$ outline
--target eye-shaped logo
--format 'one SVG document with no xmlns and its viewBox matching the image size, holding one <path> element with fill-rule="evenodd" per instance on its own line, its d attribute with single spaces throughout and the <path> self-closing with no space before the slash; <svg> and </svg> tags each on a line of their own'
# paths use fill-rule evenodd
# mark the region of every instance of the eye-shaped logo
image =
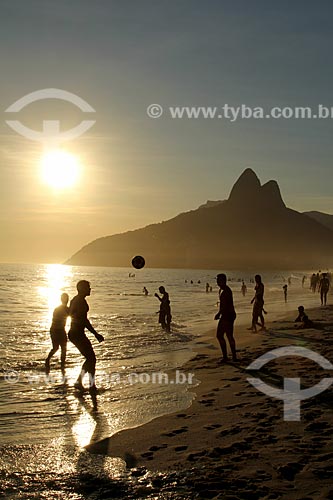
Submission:
<svg viewBox="0 0 333 500">
<path fill-rule="evenodd" d="M 265 383 L 261 379 L 251 377 L 246 379 L 257 389 L 265 394 L 275 398 L 283 400 L 284 404 L 284 420 L 289 421 L 300 421 L 300 401 L 312 397 L 328 389 L 333 382 L 333 378 L 326 378 L 310 388 L 301 390 L 300 378 L 284 378 L 284 382 L 283 389 L 279 389 Z M 333 370 L 333 365 L 325 358 L 317 353 L 305 348 L 296 346 L 285 346 L 287 347 L 278 348 L 268 352 L 258 358 L 245 369 L 250 370 L 258 370 L 268 362 L 277 358 L 285 356 L 301 356 L 309 359 L 317 363 L 324 369 Z"/>
<path fill-rule="evenodd" d="M 23 125 L 20 121 L 14 120 L 7 120 L 6 123 L 15 131 L 19 134 L 33 141 L 46 142 L 61 142 L 75 139 L 83 134 L 95 124 L 96 120 L 84 120 L 78 125 L 69 130 L 62 132 L 60 130 L 60 124 L 59 120 L 43 120 L 42 132 L 33 130 Z M 16 113 L 20 111 L 30 104 L 37 101 L 48 99 L 57 99 L 69 102 L 73 104 L 86 113 L 92 113 L 96 111 L 85 101 L 78 96 L 72 93 L 63 90 L 50 88 L 36 91 L 26 95 L 18 100 L 5 110 L 9 113 Z"/>
</svg>

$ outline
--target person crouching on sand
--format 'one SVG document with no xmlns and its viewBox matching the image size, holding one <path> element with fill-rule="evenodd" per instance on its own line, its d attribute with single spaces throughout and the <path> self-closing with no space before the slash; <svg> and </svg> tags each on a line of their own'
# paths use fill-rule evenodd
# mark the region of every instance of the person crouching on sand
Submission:
<svg viewBox="0 0 333 500">
<path fill-rule="evenodd" d="M 313 322 L 308 318 L 307 314 L 306 314 L 303 306 L 299 306 L 298 309 L 299 314 L 297 318 L 295 319 L 295 323 L 301 323 L 301 325 L 297 327 L 299 328 L 303 328 L 301 329 L 308 328 L 312 328 L 313 326 Z"/>
<path fill-rule="evenodd" d="M 69 309 L 67 306 L 69 299 L 68 293 L 63 293 L 61 296 L 61 305 L 55 308 L 53 312 L 52 325 L 51 323 L 50 334 L 52 342 L 52 348 L 45 362 L 45 368 L 47 375 L 50 371 L 50 361 L 53 355 L 58 351 L 59 347 L 61 348 L 61 370 L 64 371 L 65 365 L 67 346 L 67 338 L 65 328 L 66 322 L 69 315 Z"/>
<path fill-rule="evenodd" d="M 90 295 L 91 291 L 90 283 L 86 280 L 82 280 L 77 283 L 77 289 L 78 293 L 71 301 L 70 306 L 71 326 L 68 335 L 69 339 L 77 348 L 85 358 L 85 362 L 83 364 L 78 378 L 74 385 L 76 389 L 83 391 L 84 389 L 82 382 L 85 373 L 88 373 L 90 378 L 90 383 L 89 390 L 94 393 L 96 392 L 95 379 L 95 375 L 96 357 L 91 343 L 85 334 L 85 327 L 97 338 L 98 342 L 104 341 L 104 337 L 96 332 L 87 317 L 87 315 L 89 308 L 85 298 Z"/>
<path fill-rule="evenodd" d="M 219 320 L 217 328 L 217 338 L 219 342 L 223 356 L 222 360 L 223 362 L 228 361 L 226 340 L 224 338 L 224 334 L 226 334 L 230 347 L 233 361 L 238 361 L 236 353 L 236 346 L 233 334 L 234 326 L 234 322 L 236 318 L 236 313 L 234 308 L 232 291 L 227 285 L 227 279 L 225 274 L 222 273 L 217 275 L 217 283 L 220 289 L 219 294 L 220 304 L 219 311 L 215 316 L 215 320 Z"/>
</svg>

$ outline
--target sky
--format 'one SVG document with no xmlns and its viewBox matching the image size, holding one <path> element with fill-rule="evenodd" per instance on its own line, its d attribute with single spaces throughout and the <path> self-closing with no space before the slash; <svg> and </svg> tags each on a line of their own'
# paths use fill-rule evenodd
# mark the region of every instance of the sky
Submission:
<svg viewBox="0 0 333 500">
<path fill-rule="evenodd" d="M 208 200 L 221 200 L 227 198 L 234 183 L 245 168 L 253 168 L 263 184 L 272 178 L 278 181 L 286 205 L 298 211 L 317 210 L 333 214 L 332 194 L 333 120 L 295 119 L 239 119 L 233 122 L 227 119 L 172 119 L 168 111 L 169 106 L 241 106 L 258 107 L 333 106 L 332 28 L 333 4 L 327 0 L 316 3 L 311 1 L 217 0 L 96 0 L 1 0 L 0 35 L 1 76 L 0 81 L 0 239 L 0 262 L 63 262 L 84 245 L 99 237 L 127 231 L 171 218 L 182 212 L 194 209 Z M 13 117 L 6 112 L 8 107 L 26 94 L 48 88 L 65 90 L 82 98 L 94 109 L 95 125 L 84 134 L 58 146 L 78 161 L 80 174 L 78 181 L 71 187 L 58 189 L 45 183 L 41 174 L 41 164 L 46 145 L 21 135 L 6 125 L 6 120 L 15 119 L 32 129 L 41 130 L 43 120 L 59 120 L 62 130 L 70 129 L 89 117 L 71 103 L 52 99 L 32 103 Z M 152 103 L 161 105 L 165 111 L 160 118 L 149 118 L 146 108 Z"/>
</svg>

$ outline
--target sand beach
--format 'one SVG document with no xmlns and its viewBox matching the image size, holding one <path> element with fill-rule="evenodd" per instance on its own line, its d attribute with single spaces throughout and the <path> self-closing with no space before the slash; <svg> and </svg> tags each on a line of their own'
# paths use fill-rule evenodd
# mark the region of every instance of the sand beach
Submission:
<svg viewBox="0 0 333 500">
<path fill-rule="evenodd" d="M 269 397 L 255 389 L 247 380 L 249 373 L 246 368 L 252 361 L 264 353 L 275 348 L 290 345 L 302 346 L 312 350 L 333 361 L 333 306 L 308 310 L 310 318 L 315 322 L 313 329 L 296 329 L 294 324 L 295 314 L 290 313 L 284 320 L 268 322 L 268 331 L 252 334 L 243 326 L 236 329 L 240 363 L 221 364 L 214 329 L 198 342 L 198 354 L 181 369 L 193 373 L 202 382 L 195 388 L 196 398 L 192 405 L 185 411 L 156 419 L 141 427 L 123 431 L 107 439 L 91 444 L 87 447 L 90 453 L 119 457 L 126 461 L 128 469 L 135 478 L 141 478 L 139 490 L 133 491 L 133 498 L 214 498 L 235 500 L 246 499 L 333 499 L 332 474 L 333 470 L 332 419 L 333 395 L 331 388 L 301 403 L 301 421 L 283 421 L 283 401 Z M 260 370 L 260 376 L 269 384 L 282 387 L 284 377 L 301 377 L 303 387 L 310 387 L 330 374 L 310 360 L 297 356 L 279 358 Z"/>
</svg>

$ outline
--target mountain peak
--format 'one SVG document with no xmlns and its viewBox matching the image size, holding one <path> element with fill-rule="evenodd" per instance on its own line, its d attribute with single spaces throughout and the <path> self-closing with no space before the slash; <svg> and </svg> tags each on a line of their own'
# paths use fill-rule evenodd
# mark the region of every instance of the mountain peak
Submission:
<svg viewBox="0 0 333 500">
<path fill-rule="evenodd" d="M 259 192 L 261 185 L 259 180 L 257 176 L 253 170 L 247 167 L 243 172 L 238 179 L 234 185 L 232 189 L 229 197 L 229 201 L 237 201 L 235 200 L 241 201 L 245 199 L 248 199 Z"/>
<path fill-rule="evenodd" d="M 262 195 L 268 203 L 272 204 L 272 206 L 281 206 L 281 205 L 285 207 L 285 203 L 283 201 L 278 183 L 274 180 L 270 180 L 262 186 L 261 191 L 262 191 Z"/>
<path fill-rule="evenodd" d="M 270 211 L 272 209 L 286 208 L 282 199 L 279 187 L 276 181 L 272 180 L 269 181 L 262 186 L 255 172 L 251 168 L 246 168 L 234 185 L 229 196 L 228 203 L 236 207 L 241 207 L 245 205 L 252 208 L 256 207 L 260 209 L 264 207 L 269 207 Z"/>
</svg>

